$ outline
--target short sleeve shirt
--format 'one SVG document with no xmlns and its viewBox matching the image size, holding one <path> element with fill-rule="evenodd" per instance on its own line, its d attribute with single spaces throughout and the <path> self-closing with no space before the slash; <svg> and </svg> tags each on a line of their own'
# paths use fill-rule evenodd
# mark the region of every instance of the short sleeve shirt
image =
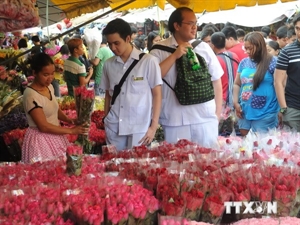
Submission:
<svg viewBox="0 0 300 225">
<path fill-rule="evenodd" d="M 151 121 L 152 107 L 152 89 L 157 86 L 162 84 L 161 71 L 157 60 L 152 56 L 146 53 L 131 71 L 122 86 L 121 91 L 111 108 L 106 118 L 106 126 L 113 131 L 121 135 L 127 135 L 146 132 L 149 127 Z M 104 63 L 103 74 L 100 85 L 103 90 L 108 90 L 111 97 L 112 96 L 115 85 L 119 83 L 123 75 L 135 59 L 139 59 L 139 54 L 143 53 L 135 48 L 134 47 L 129 58 L 125 64 L 119 56 L 115 56 L 109 59 Z"/>
<path fill-rule="evenodd" d="M 95 84 L 99 84 L 101 80 L 103 69 L 104 62 L 109 58 L 113 56 L 113 54 L 111 50 L 107 47 L 101 47 L 96 55 L 96 58 L 99 58 L 100 60 L 99 64 L 96 67 L 94 72 L 95 74 Z"/>
<path fill-rule="evenodd" d="M 238 69 L 238 73 L 240 73 L 241 86 L 240 89 L 239 101 L 243 111 L 246 120 L 259 120 L 264 118 L 266 114 L 271 113 L 275 113 L 279 111 L 279 107 L 274 86 L 274 78 L 273 76 L 276 64 L 277 58 L 273 57 L 271 61 L 268 69 L 264 77 L 258 88 L 254 92 L 253 87 L 253 78 L 256 71 L 257 64 L 252 60 L 248 58 L 243 59 L 239 65 Z"/>
<path fill-rule="evenodd" d="M 67 84 L 68 91 L 68 95 L 73 96 L 74 96 L 73 89 L 73 87 L 79 86 L 79 77 L 85 77 L 86 75 L 86 69 L 84 64 L 82 64 L 78 58 L 71 56 L 64 62 L 64 74 L 65 80 Z"/>
<path fill-rule="evenodd" d="M 174 92 L 165 84 L 163 86 L 163 94 L 162 107 L 160 117 L 160 124 L 168 126 L 178 126 L 194 124 L 202 123 L 212 121 L 216 119 L 216 115 L 215 112 L 216 108 L 214 100 L 209 101 L 204 103 L 191 105 L 180 105 L 176 97 Z M 216 56 L 209 45 L 203 41 L 199 44 L 193 50 L 204 58 L 208 66 L 209 71 L 212 77 L 212 81 L 220 79 L 224 72 Z M 175 62 L 174 64 L 167 73 L 164 78 L 173 88 L 175 86 L 177 74 Z M 150 53 L 157 58 L 158 62 L 160 63 L 170 56 L 169 52 L 157 49 L 153 49 Z M 169 38 L 158 43 L 158 44 L 175 48 L 178 44 L 173 36 Z M 194 40 L 190 41 L 191 44 Z"/>
<path fill-rule="evenodd" d="M 58 109 L 59 107 L 56 99 L 54 93 L 54 89 L 52 85 L 51 85 L 49 86 L 48 87 L 49 91 L 51 94 L 51 99 L 49 99 L 41 94 L 35 90 L 29 87 L 26 88 L 23 95 L 23 105 L 29 126 L 30 127 L 37 127 L 29 113 L 36 108 L 41 108 L 43 111 L 46 117 L 47 122 L 57 126 L 59 126 L 58 113 Z"/>
<path fill-rule="evenodd" d="M 297 39 L 296 41 L 282 49 L 279 54 L 277 62 L 276 69 L 285 70 L 287 74 L 287 81 L 285 89 L 285 99 L 288 107 L 294 108 L 296 109 L 300 109 L 300 90 L 299 92 L 300 84 L 300 53 L 299 55 L 300 49 L 300 43 Z"/>
</svg>

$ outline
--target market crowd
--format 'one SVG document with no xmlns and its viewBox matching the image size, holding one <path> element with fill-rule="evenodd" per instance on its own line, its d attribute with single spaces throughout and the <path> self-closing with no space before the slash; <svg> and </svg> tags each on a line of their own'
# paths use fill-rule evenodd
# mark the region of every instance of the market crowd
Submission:
<svg viewBox="0 0 300 225">
<path fill-rule="evenodd" d="M 186 139 L 205 147 L 215 147 L 219 135 L 229 135 L 236 129 L 242 137 L 251 132 L 265 132 L 280 127 L 284 127 L 300 132 L 300 81 L 299 77 L 300 63 L 299 47 L 300 35 L 300 15 L 295 15 L 290 26 L 285 25 L 277 29 L 276 36 L 271 38 L 271 31 L 268 26 L 262 27 L 261 31 L 246 32 L 237 28 L 232 24 L 227 24 L 221 29 L 211 23 L 203 27 L 198 38 L 197 18 L 191 9 L 184 7 L 175 9 L 168 21 L 168 32 L 162 37 L 158 31 L 153 31 L 146 35 L 137 35 L 138 31 L 122 19 L 111 20 L 102 31 L 102 40 L 95 57 L 91 58 L 81 36 L 77 34 L 64 38 L 60 48 L 58 43 L 42 42 L 37 35 L 31 38 L 33 45 L 27 57 L 30 62 L 34 81 L 24 92 L 23 103 L 29 126 L 23 143 L 22 160 L 26 162 L 33 157 L 49 158 L 65 154 L 68 141 L 64 138 L 63 134 L 86 134 L 89 129 L 82 124 L 69 129 L 60 127 L 59 120 L 76 125 L 76 121 L 69 118 L 59 109 L 55 96 L 59 96 L 59 86 L 55 83 L 54 72 L 60 69 L 68 88 L 68 95 L 74 96 L 73 86 L 89 86 L 92 79 L 96 95 L 105 96 L 105 116 L 104 120 L 107 144 L 115 145 L 118 150 L 129 149 L 137 145 L 150 145 L 159 125 L 163 127 L 165 141 L 174 143 L 181 139 Z M 189 71 L 197 78 L 193 84 L 206 96 L 195 103 L 181 103 L 177 94 L 177 89 L 183 81 L 178 82 L 179 72 Z M 200 69 L 185 68 L 184 59 L 191 51 L 194 56 L 193 63 L 198 65 Z M 20 39 L 18 45 L 20 49 L 28 50 L 25 39 Z M 54 62 L 59 58 L 63 60 L 61 67 Z M 9 39 L 3 44 L 8 45 Z M 42 152 L 39 146 L 44 146 Z M 192 88 L 187 85 L 186 89 Z"/>
</svg>

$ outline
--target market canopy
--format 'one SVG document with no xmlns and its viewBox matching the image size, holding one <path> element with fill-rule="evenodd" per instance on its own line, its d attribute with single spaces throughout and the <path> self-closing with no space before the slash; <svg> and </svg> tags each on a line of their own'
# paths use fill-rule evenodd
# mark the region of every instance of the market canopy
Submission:
<svg viewBox="0 0 300 225">
<path fill-rule="evenodd" d="M 176 8 L 183 6 L 191 7 L 196 13 L 200 13 L 204 11 L 211 12 L 222 10 L 226 10 L 233 9 L 237 6 L 251 6 L 260 5 L 273 4 L 278 2 L 278 0 L 169 0 L 167 1 Z M 119 6 L 127 2 L 126 0 L 51 0 L 51 2 L 64 12 L 68 18 L 73 18 L 80 15 L 97 11 L 99 9 L 104 8 L 109 6 L 112 8 Z M 156 5 L 162 9 L 164 9 L 165 5 L 167 2 L 166 0 L 137 0 L 125 6 L 118 10 L 126 10 L 131 9 L 148 7 Z M 281 2 L 290 2 L 296 0 L 281 0 Z"/>
<path fill-rule="evenodd" d="M 47 26 L 60 21 L 65 17 L 72 18 L 88 13 L 94 12 L 100 9 L 110 7 L 113 9 L 118 8 L 119 11 L 131 9 L 142 8 L 156 6 L 164 10 L 167 2 L 166 0 L 131 0 L 131 3 L 126 5 L 129 1 L 127 0 L 18 0 L 10 1 L 6 0 L 0 2 L 0 32 L 4 32 L 34 27 L 39 25 L 39 17 L 43 26 Z M 248 6 L 263 5 L 277 3 L 279 0 L 168 0 L 169 3 L 176 8 L 183 6 L 186 6 L 194 10 L 196 13 L 220 11 L 232 9 L 236 8 L 238 6 Z M 281 2 L 290 2 L 296 0 L 281 0 Z"/>
<path fill-rule="evenodd" d="M 283 3 L 279 2 L 275 4 L 267 5 L 263 5 L 251 7 L 245 7 L 239 6 L 234 9 L 225 11 L 211 12 L 203 14 L 196 14 L 198 18 L 198 24 L 209 23 L 215 23 L 213 24 L 221 23 L 225 23 L 229 22 L 238 25 L 246 27 L 258 27 L 273 24 L 277 22 L 281 21 L 287 18 L 288 19 L 298 10 L 300 9 L 300 1 L 291 2 Z"/>
</svg>

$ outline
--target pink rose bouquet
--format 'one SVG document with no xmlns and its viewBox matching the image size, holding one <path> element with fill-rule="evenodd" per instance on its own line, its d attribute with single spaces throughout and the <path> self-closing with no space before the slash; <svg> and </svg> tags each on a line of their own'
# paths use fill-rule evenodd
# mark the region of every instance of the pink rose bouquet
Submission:
<svg viewBox="0 0 300 225">
<path fill-rule="evenodd" d="M 76 108 L 78 123 L 79 124 L 84 125 L 89 127 L 91 122 L 91 115 L 93 111 L 94 102 L 95 96 L 94 89 L 88 89 L 84 86 L 80 87 L 74 87 L 74 92 Z M 86 155 L 91 153 L 92 145 L 91 141 L 89 140 L 88 135 L 78 135 L 78 138 L 77 143 L 83 146 L 83 151 Z"/>
</svg>

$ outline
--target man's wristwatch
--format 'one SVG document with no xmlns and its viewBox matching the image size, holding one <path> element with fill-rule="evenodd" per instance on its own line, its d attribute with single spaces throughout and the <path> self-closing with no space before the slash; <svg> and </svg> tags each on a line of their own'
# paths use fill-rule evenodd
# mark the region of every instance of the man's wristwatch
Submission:
<svg viewBox="0 0 300 225">
<path fill-rule="evenodd" d="M 285 114 L 287 110 L 287 107 L 283 108 L 281 108 L 280 111 L 280 113 Z"/>
</svg>

